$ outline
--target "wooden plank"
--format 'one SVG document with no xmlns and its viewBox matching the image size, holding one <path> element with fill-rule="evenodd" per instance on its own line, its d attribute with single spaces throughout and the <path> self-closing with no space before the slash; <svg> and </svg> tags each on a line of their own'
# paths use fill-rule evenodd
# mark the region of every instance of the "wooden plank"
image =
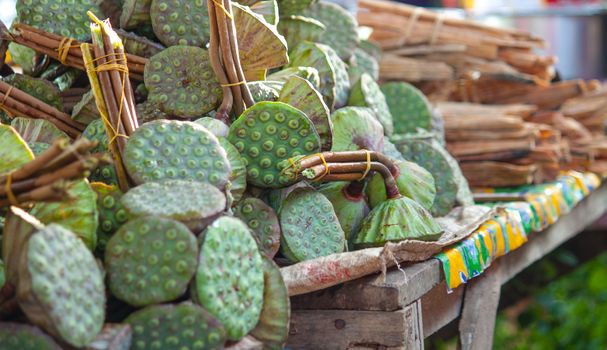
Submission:
<svg viewBox="0 0 607 350">
<path fill-rule="evenodd" d="M 492 265 L 490 269 L 477 278 L 472 280 L 465 288 L 465 293 L 462 313 L 459 325 L 459 337 L 460 345 L 462 350 L 483 350 L 492 348 L 495 324 L 501 289 L 501 265 L 499 260 Z"/>
<path fill-rule="evenodd" d="M 421 298 L 422 311 L 423 329 L 424 337 L 428 337 L 445 326 L 460 315 L 461 311 L 464 294 L 464 288 L 458 288 L 449 293 L 445 282 L 443 281 L 436 286 Z"/>
<path fill-rule="evenodd" d="M 386 273 L 385 281 L 382 280 L 381 275 L 375 275 L 342 284 L 322 291 L 296 296 L 291 298 L 292 309 L 339 309 L 381 311 L 392 311 L 401 309 L 417 300 L 441 281 L 441 272 L 439 260 L 432 259 L 427 261 L 404 267 L 400 270 L 395 268 Z"/>
<path fill-rule="evenodd" d="M 291 316 L 290 335 L 286 347 L 293 350 L 302 349 L 325 349 L 329 350 L 358 349 L 423 349 L 423 341 L 421 325 L 419 321 L 419 305 L 416 303 L 404 309 L 393 312 L 372 311 L 332 310 L 293 310 Z"/>
</svg>

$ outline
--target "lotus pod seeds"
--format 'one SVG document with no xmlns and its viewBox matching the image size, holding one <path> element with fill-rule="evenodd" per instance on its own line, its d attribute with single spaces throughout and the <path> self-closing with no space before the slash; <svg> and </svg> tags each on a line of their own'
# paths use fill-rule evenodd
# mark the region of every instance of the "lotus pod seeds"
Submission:
<svg viewBox="0 0 607 350">
<path fill-rule="evenodd" d="M 19 283 L 17 287 L 17 296 L 20 307 L 31 322 L 71 345 L 79 348 L 85 346 L 94 339 L 101 329 L 104 321 L 105 291 L 102 274 L 92 254 L 75 234 L 57 224 L 51 224 L 34 234 L 29 240 L 21 258 L 24 263 L 19 268 Z"/>
<path fill-rule="evenodd" d="M 101 119 L 97 119 L 88 124 L 86 128 L 82 133 L 82 137 L 87 139 L 91 141 L 97 141 L 97 145 L 92 149 L 91 148 L 91 153 L 100 153 L 109 151 L 108 144 L 108 139 L 105 127 Z"/>
<path fill-rule="evenodd" d="M 97 243 L 96 252 L 103 256 L 108 242 L 112 235 L 131 217 L 120 200 L 123 195 L 122 191 L 116 186 L 98 182 L 94 182 L 90 185 L 97 194 L 97 204 L 99 215 L 99 222 L 97 230 Z"/>
<path fill-rule="evenodd" d="M 214 109 L 219 105 L 223 95 L 222 89 L 211 66 L 208 50 L 197 47 L 180 45 L 170 47 L 151 57 L 144 70 L 144 81 L 149 93 L 148 100 L 156 105 L 164 112 L 175 117 L 186 118 L 200 117 Z"/>
<path fill-rule="evenodd" d="M 250 197 L 242 200 L 235 208 L 234 212 L 235 216 L 239 218 L 245 222 L 251 230 L 259 243 L 260 250 L 270 259 L 274 257 L 278 251 L 279 247 L 281 230 L 279 221 L 275 211 L 261 200 L 257 198 Z"/>
<path fill-rule="evenodd" d="M 102 12 L 97 5 L 95 0 L 18 0 L 16 4 L 17 17 L 16 22 L 25 24 L 54 34 L 75 39 L 79 41 L 85 41 L 90 39 L 89 19 L 87 15 L 87 11 L 91 11 L 97 15 L 101 14 Z"/>
<path fill-rule="evenodd" d="M 287 288 L 285 284 L 280 269 L 271 259 L 263 258 L 264 270 L 264 300 L 259 322 L 250 334 L 257 339 L 264 343 L 264 349 L 273 350 L 279 350 L 283 349 L 289 335 L 290 317 L 290 301 Z"/>
<path fill-rule="evenodd" d="M 123 157 L 126 169 L 133 181 L 138 184 L 166 179 L 180 179 L 207 182 L 221 189 L 227 184 L 231 174 L 230 165 L 225 152 L 216 137 L 203 127 L 193 122 L 160 120 L 147 123 L 139 127 L 129 138 Z"/>
<path fill-rule="evenodd" d="M 329 109 L 326 105 L 320 93 L 314 88 L 310 82 L 303 78 L 297 76 L 293 76 L 286 81 L 284 86 L 280 93 L 279 101 L 286 103 L 300 110 L 305 113 L 307 117 L 311 120 L 320 137 L 322 150 L 330 150 L 332 139 L 332 126 Z"/>
<path fill-rule="evenodd" d="M 203 47 L 208 43 L 210 30 L 208 13 L 207 2 L 202 0 L 187 1 L 177 0 L 151 0 L 150 15 L 154 32 L 158 39 L 166 46 L 183 45 Z M 191 68 L 196 67 L 192 65 Z"/>
<path fill-rule="evenodd" d="M 47 104 L 60 110 L 63 110 L 63 104 L 59 89 L 50 82 L 46 80 L 32 77 L 28 75 L 20 74 L 13 74 L 2 79 L 6 83 L 16 88 L 25 92 Z M 0 110 L 0 122 L 7 124 L 11 123 L 10 119 L 4 110 Z"/>
<path fill-rule="evenodd" d="M 222 349 L 225 341 L 225 331 L 223 327 L 217 320 L 201 307 L 188 302 L 175 305 L 153 305 L 137 311 L 128 317 L 124 322 L 131 326 L 133 332 L 131 349 L 142 350 L 171 349 L 200 349 L 217 350 Z"/>
<path fill-rule="evenodd" d="M 252 235 L 245 223 L 238 219 L 230 217 L 223 217 L 218 219 L 206 229 L 200 253 L 199 263 L 193 290 L 197 301 L 223 324 L 226 329 L 228 340 L 239 340 L 251 331 L 258 322 L 263 302 L 264 285 L 263 266 L 262 256 Z"/>
<path fill-rule="evenodd" d="M 43 332 L 38 328 L 33 326 L 17 323 L 2 322 L 0 325 L 0 350 L 61 350 L 61 347 L 48 335 Z"/>
<path fill-rule="evenodd" d="M 382 126 L 377 120 L 370 109 L 361 107 L 345 107 L 335 111 L 331 116 L 331 120 L 333 125 L 332 151 L 345 151 L 366 150 L 382 152 L 384 145 L 384 131 Z"/>
<path fill-rule="evenodd" d="M 315 153 L 320 150 L 320 139 L 311 121 L 304 113 L 293 107 L 281 102 L 260 102 L 248 109 L 232 124 L 228 138 L 247 162 L 247 179 L 249 183 L 259 187 L 268 188 L 286 187 L 293 180 L 281 175 L 280 161 L 296 156 Z"/>
<path fill-rule="evenodd" d="M 280 224 L 282 229 L 281 246 L 281 251 L 285 257 L 294 262 L 298 262 L 343 252 L 346 245 L 345 235 L 330 201 L 322 194 L 313 190 L 297 189 L 286 198 L 279 213 Z"/>
<path fill-rule="evenodd" d="M 349 105 L 354 106 L 367 107 L 373 110 L 375 116 L 382 125 L 384 129 L 384 133 L 390 137 L 394 131 L 393 119 L 385 98 L 379 87 L 372 77 L 367 74 L 363 74 L 358 82 L 353 86 L 348 103 Z"/>
<path fill-rule="evenodd" d="M 432 125 L 432 108 L 429 102 L 423 93 L 418 89 L 412 85 L 404 82 L 390 82 L 382 85 L 381 90 L 384 95 L 394 121 L 394 130 L 396 134 L 400 134 L 413 133 L 417 132 L 418 128 L 430 130 Z"/>
<path fill-rule="evenodd" d="M 108 242 L 105 254 L 105 258 L 109 287 L 113 295 L 129 304 L 137 307 L 174 300 L 184 294 L 190 281 L 195 273 L 198 250 L 196 239 L 186 226 L 177 221 L 165 218 L 155 217 L 141 217 L 132 220 L 123 225 Z"/>
</svg>

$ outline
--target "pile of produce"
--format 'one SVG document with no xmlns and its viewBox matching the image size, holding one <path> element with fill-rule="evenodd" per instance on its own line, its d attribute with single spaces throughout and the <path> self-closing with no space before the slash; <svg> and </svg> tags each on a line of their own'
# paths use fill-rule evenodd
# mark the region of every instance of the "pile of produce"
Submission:
<svg viewBox="0 0 607 350">
<path fill-rule="evenodd" d="M 474 204 L 468 185 L 455 159 L 446 151 L 442 119 L 419 89 L 402 81 L 378 85 L 380 48 L 360 37 L 356 18 L 337 5 L 323 1 L 263 0 L 220 1 L 126 0 L 17 0 L 17 19 L 10 28 L 0 27 L 0 147 L 0 213 L 3 218 L 0 293 L 0 349 L 223 349 L 281 349 L 288 335 L 290 306 L 279 267 L 336 253 L 408 240 L 437 241 L 444 232 L 434 217 L 447 215 L 455 206 Z"/>
</svg>

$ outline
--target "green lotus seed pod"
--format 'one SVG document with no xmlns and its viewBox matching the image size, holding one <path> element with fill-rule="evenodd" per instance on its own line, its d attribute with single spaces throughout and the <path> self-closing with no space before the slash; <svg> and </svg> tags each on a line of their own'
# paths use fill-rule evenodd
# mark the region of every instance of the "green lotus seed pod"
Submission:
<svg viewBox="0 0 607 350">
<path fill-rule="evenodd" d="M 290 322 L 290 301 L 287 289 L 278 266 L 271 259 L 263 258 L 264 274 L 264 300 L 259 322 L 251 334 L 254 338 L 260 340 L 264 345 L 264 349 L 273 350 L 282 350 L 288 338 Z"/>
<path fill-rule="evenodd" d="M 9 46 L 8 50 L 11 56 L 11 59 L 13 63 L 21 68 L 24 74 L 32 75 L 35 68 L 36 56 L 39 54 L 31 48 L 12 42 L 8 44 Z"/>
<path fill-rule="evenodd" d="M 331 46 L 319 44 L 326 53 L 333 68 L 335 72 L 336 79 L 335 92 L 335 101 L 334 108 L 340 108 L 346 105 L 348 101 L 348 97 L 350 93 L 350 83 L 346 65 L 342 59 L 338 56 L 335 50 Z"/>
<path fill-rule="evenodd" d="M 87 125 L 95 121 L 100 120 L 100 116 L 92 90 L 90 90 L 83 95 L 81 100 L 73 107 L 71 116 L 73 120 L 83 123 Z"/>
<path fill-rule="evenodd" d="M 56 224 L 52 224 L 37 232 L 31 237 L 22 253 L 22 264 L 19 268 L 19 282 L 17 286 L 17 299 L 22 310 L 31 322 L 53 335 L 71 345 L 78 348 L 85 346 L 95 338 L 103 326 L 105 309 L 105 290 L 102 274 L 92 254 L 75 234 Z"/>
<path fill-rule="evenodd" d="M 318 70 L 312 67 L 289 67 L 273 73 L 268 76 L 268 80 L 277 81 L 286 83 L 291 77 L 296 76 L 300 77 L 309 81 L 316 90 L 318 90 L 320 85 L 320 80 Z"/>
<path fill-rule="evenodd" d="M 105 255 L 105 264 L 108 276 L 109 287 L 113 295 L 129 304 L 137 307 L 175 300 L 186 292 L 187 287 L 195 272 L 198 249 L 196 239 L 186 226 L 177 221 L 165 218 L 153 217 L 139 217 L 124 224 L 108 242 Z"/>
<path fill-rule="evenodd" d="M 266 188 L 273 188 L 286 187 L 292 180 L 281 175 L 281 169 L 278 164 L 281 160 L 304 154 L 310 154 L 318 152 L 320 148 L 320 139 L 310 119 L 302 112 L 286 104 L 279 102 L 260 102 L 245 111 L 231 126 L 228 139 L 236 148 L 247 162 L 247 181 L 256 186 Z"/>
<path fill-rule="evenodd" d="M 263 268 L 263 261 L 254 238 L 246 225 L 238 219 L 229 217 L 223 217 L 218 219 L 206 229 L 201 248 L 198 267 L 193 288 L 193 292 L 197 301 L 223 324 L 226 329 L 228 340 L 239 340 L 251 331 L 258 322 L 263 302 L 264 285 Z"/>
<path fill-rule="evenodd" d="M 345 151 L 366 150 L 382 152 L 384 145 L 384 131 L 382 126 L 373 115 L 373 113 L 369 108 L 355 107 L 347 107 L 336 110 L 331 116 L 331 120 L 333 124 L 333 128 L 332 151 Z"/>
<path fill-rule="evenodd" d="M 393 143 L 389 140 L 385 138 L 384 139 L 384 143 L 383 154 L 395 161 L 405 161 L 405 159 L 403 156 Z"/>
<path fill-rule="evenodd" d="M 90 39 L 89 17 L 87 15 L 87 11 L 91 11 L 98 16 L 102 13 L 95 0 L 78 0 L 64 1 L 32 0 L 18 0 L 16 4 L 17 17 L 16 22 L 25 24 L 61 36 L 73 38 L 79 41 L 85 41 Z"/>
<path fill-rule="evenodd" d="M 340 58 L 346 61 L 352 56 L 359 42 L 357 29 L 358 24 L 355 18 L 346 10 L 342 7 L 336 4 L 321 1 L 311 6 L 302 12 L 303 16 L 314 18 L 322 23 L 326 28 L 321 37 L 319 42 L 326 45 L 330 45 L 336 51 Z"/>
<path fill-rule="evenodd" d="M 243 196 L 247 188 L 247 164 L 245 159 L 241 155 L 239 151 L 227 139 L 222 137 L 223 138 L 219 138 L 219 142 L 225 150 L 232 170 L 229 181 L 230 184 L 229 191 L 232 197 L 233 202 L 238 202 Z"/>
<path fill-rule="evenodd" d="M 38 142 L 34 142 L 29 144 L 28 145 L 33 153 L 36 157 L 38 156 L 50 148 L 51 145 L 46 143 Z"/>
<path fill-rule="evenodd" d="M 381 47 L 377 44 L 368 40 L 361 40 L 359 43 L 359 48 L 366 52 L 369 55 L 377 60 L 380 60 L 382 55 L 382 51 Z"/>
<path fill-rule="evenodd" d="M 149 91 L 148 101 L 157 105 L 160 110 L 175 117 L 186 118 L 200 117 L 214 109 L 219 105 L 223 95 L 222 89 L 211 66 L 209 55 L 207 49 L 189 46 L 172 46 L 151 57 L 145 66 L 144 75 L 145 85 Z M 157 0 L 153 3 L 165 1 Z M 181 1 L 174 1 L 180 3 L 186 3 Z"/>
<path fill-rule="evenodd" d="M 349 105 L 354 106 L 367 107 L 373 110 L 375 116 L 382 125 L 384 129 L 385 134 L 389 136 L 394 132 L 394 127 L 391 113 L 384 96 L 378 85 L 375 82 L 372 77 L 367 74 L 363 74 L 358 82 L 353 86 L 348 103 Z"/>
<path fill-rule="evenodd" d="M 29 94 L 47 104 L 56 108 L 61 111 L 63 109 L 63 105 L 59 90 L 53 84 L 46 80 L 32 77 L 21 74 L 13 74 L 2 79 L 6 83 Z M 4 111 L 0 110 L 0 122 L 7 124 L 11 123 L 10 119 Z"/>
<path fill-rule="evenodd" d="M 152 0 L 124 0 L 120 17 L 120 27 L 126 29 L 134 29 L 138 27 L 148 27 L 152 25 L 152 20 L 150 16 L 150 11 Z"/>
<path fill-rule="evenodd" d="M 78 180 L 71 183 L 67 189 L 67 195 L 62 201 L 46 202 L 40 202 L 34 205 L 29 213 L 45 224 L 57 223 L 75 233 L 85 244 L 92 252 L 95 248 L 97 241 L 98 214 L 97 205 L 97 194 L 86 180 Z"/>
<path fill-rule="evenodd" d="M 203 126 L 214 135 L 218 138 L 223 137 L 223 138 L 227 137 L 229 130 L 229 126 L 220 120 L 208 117 L 204 117 L 194 121 L 194 122 Z"/>
<path fill-rule="evenodd" d="M 149 14 L 152 21 L 152 26 L 155 34 L 162 43 L 167 46 L 182 45 L 203 47 L 209 42 L 210 25 L 206 1 L 157 0 L 152 0 Z M 195 68 L 195 65 L 191 65 L 190 68 Z"/>
<path fill-rule="evenodd" d="M 434 177 L 436 190 L 436 196 L 431 209 L 432 214 L 438 216 L 443 216 L 448 214 L 452 208 L 458 204 L 465 205 L 470 205 L 474 203 L 469 187 L 456 160 L 437 142 L 433 140 L 429 141 L 412 138 L 400 140 L 397 145 L 403 156 L 408 160 L 416 163 L 431 173 Z"/>
<path fill-rule="evenodd" d="M 407 240 L 436 241 L 441 237 L 443 230 L 428 211 L 411 199 L 403 197 L 393 199 L 389 199 L 377 205 L 364 220 L 358 234 L 354 240 L 354 244 L 356 248 L 362 248 L 378 246 L 382 246 L 386 243 Z"/>
<path fill-rule="evenodd" d="M 313 42 L 318 42 L 323 35 L 326 29 L 325 25 L 316 19 L 300 16 L 287 16 L 281 18 L 278 26 L 278 30 L 285 38 L 289 48 L 293 48 L 302 42 L 306 41 Z"/>
<path fill-rule="evenodd" d="M 286 81 L 284 86 L 280 93 L 279 101 L 290 105 L 300 110 L 305 113 L 307 117 L 311 120 L 320 137 L 322 150 L 330 150 L 332 139 L 332 126 L 329 109 L 326 105 L 320 93 L 314 88 L 310 82 L 297 76 L 293 76 Z"/>
<path fill-rule="evenodd" d="M 282 16 L 289 15 L 297 14 L 301 12 L 309 7 L 313 4 L 317 3 L 318 0 L 277 0 L 278 8 L 279 6 L 279 11 Z"/>
<path fill-rule="evenodd" d="M 92 342 L 88 344 L 85 350 L 128 350 L 131 348 L 132 340 L 132 330 L 130 325 L 126 324 L 105 324 L 102 330 Z"/>
<path fill-rule="evenodd" d="M 91 141 L 98 141 L 97 145 L 92 149 L 91 148 L 91 153 L 101 153 L 109 151 L 108 144 L 108 139 L 104 124 L 101 119 L 96 119 L 87 125 L 86 129 L 82 132 L 82 137 L 87 139 Z"/>
<path fill-rule="evenodd" d="M 401 172 L 395 178 L 399 191 L 403 195 L 415 201 L 423 207 L 429 210 L 432 206 L 435 200 L 436 192 L 434 177 L 426 170 L 415 163 L 406 161 L 399 161 L 395 163 Z M 367 188 L 367 193 L 371 208 L 375 207 L 380 203 L 387 200 L 387 196 L 382 176 L 378 172 L 372 176 Z"/>
<path fill-rule="evenodd" d="M 162 111 L 157 103 L 148 100 L 144 102 L 136 105 L 136 109 L 137 117 L 139 124 L 140 125 L 156 120 L 166 119 L 170 119 L 168 114 Z"/>
<path fill-rule="evenodd" d="M 344 232 L 345 238 L 349 243 L 355 237 L 359 230 L 361 224 L 364 219 L 369 213 L 370 209 L 364 197 L 363 188 L 360 189 L 359 193 L 352 193 L 349 189 L 349 183 L 345 182 L 334 182 L 325 184 L 319 188 L 319 192 L 323 194 L 332 204 L 340 224 Z"/>
<path fill-rule="evenodd" d="M 128 317 L 124 322 L 130 325 L 133 331 L 133 336 L 131 349 L 146 350 L 167 349 L 200 349 L 217 350 L 222 349 L 225 341 L 225 331 L 223 327 L 217 320 L 201 307 L 187 302 L 175 305 L 153 305 L 137 311 Z"/>
<path fill-rule="evenodd" d="M 415 133 L 420 128 L 427 130 L 431 130 L 432 118 L 432 108 L 429 102 L 422 92 L 410 84 L 402 82 L 390 82 L 382 85 L 380 90 L 382 91 L 393 118 L 394 126 L 394 130 L 396 134 Z"/>
<path fill-rule="evenodd" d="M 0 158 L 0 174 L 4 174 L 14 170 L 34 159 L 34 155 L 18 132 L 11 126 L 0 124 L 0 149 L 2 149 L 3 154 Z"/>
<path fill-rule="evenodd" d="M 281 251 L 283 255 L 293 262 L 298 262 L 343 252 L 346 245 L 345 234 L 341 227 L 331 202 L 322 194 L 313 190 L 297 189 L 290 193 L 284 202 L 279 212 L 279 217 L 282 230 L 281 245 Z"/>
<path fill-rule="evenodd" d="M 234 215 L 244 221 L 251 230 L 258 242 L 260 250 L 270 259 L 274 257 L 278 251 L 279 247 L 281 230 L 279 221 L 275 211 L 261 200 L 257 198 L 250 197 L 242 200 L 238 204 L 234 209 Z"/>
<path fill-rule="evenodd" d="M 248 82 L 247 85 L 249 88 L 252 95 L 253 99 L 256 103 L 266 101 L 277 101 L 279 96 L 280 89 L 276 89 L 272 84 L 268 84 L 270 81 L 255 81 L 253 82 Z M 280 83 L 279 81 L 275 83 Z"/>
<path fill-rule="evenodd" d="M 200 125 L 192 122 L 158 120 L 141 125 L 129 139 L 123 155 L 126 170 L 135 183 L 139 184 L 166 179 L 180 179 L 207 182 L 223 190 L 231 175 L 230 165 L 225 152 L 214 135 Z"/>
<path fill-rule="evenodd" d="M 98 182 L 94 182 L 90 185 L 97 195 L 97 206 L 99 214 L 99 222 L 97 230 L 97 241 L 96 254 L 103 257 L 105 254 L 106 245 L 109 240 L 120 227 L 130 219 L 130 215 L 126 210 L 120 200 L 123 194 L 117 186 Z"/>
<path fill-rule="evenodd" d="M 379 80 L 379 63 L 377 59 L 370 55 L 360 48 L 356 48 L 353 55 L 350 59 L 348 67 L 348 72 L 351 84 L 358 82 L 362 75 L 366 73 L 370 76 L 376 81 Z"/>
<path fill-rule="evenodd" d="M 61 347 L 49 336 L 36 327 L 24 324 L 16 323 L 6 323 L 2 322 L 0 325 L 0 350 L 61 350 Z"/>
<path fill-rule="evenodd" d="M 176 179 L 174 180 L 164 180 L 157 182 L 149 182 L 130 189 L 121 199 L 121 203 L 132 216 L 143 216 L 164 217 L 179 221 L 185 224 L 194 232 L 199 232 L 218 215 L 226 209 L 226 197 L 220 190 L 208 183 Z"/>
</svg>

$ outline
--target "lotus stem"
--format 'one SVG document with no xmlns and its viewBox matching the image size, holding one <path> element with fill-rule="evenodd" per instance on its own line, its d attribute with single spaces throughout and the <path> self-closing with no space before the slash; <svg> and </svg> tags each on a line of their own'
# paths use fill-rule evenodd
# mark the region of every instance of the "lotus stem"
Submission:
<svg viewBox="0 0 607 350">
<path fill-rule="evenodd" d="M 400 168 L 394 164 L 394 162 L 388 157 L 379 152 L 373 151 L 360 150 L 360 151 L 329 152 L 324 152 L 319 154 L 308 156 L 298 161 L 298 163 L 302 169 L 311 167 L 323 164 L 323 158 L 328 162 L 334 163 L 353 162 L 366 162 L 368 153 L 370 161 L 382 163 L 388 168 L 393 177 L 398 177 L 400 174 Z"/>
<path fill-rule="evenodd" d="M 232 16 L 232 18 L 226 18 L 228 25 L 228 32 L 230 40 L 230 45 L 232 53 L 234 63 L 238 77 L 238 81 L 243 83 L 239 85 L 246 108 L 251 107 L 255 103 L 253 99 L 252 95 L 247 84 L 246 85 L 246 80 L 240 60 L 238 41 L 236 34 L 236 29 L 234 21 Z M 230 15 L 233 16 L 231 0 L 223 0 L 224 6 Z"/>
<path fill-rule="evenodd" d="M 215 5 L 213 0 L 207 0 L 207 4 L 210 22 L 210 43 L 209 50 L 211 65 L 223 89 L 223 100 L 217 112 L 216 118 L 224 122 L 229 125 L 229 114 L 233 106 L 233 97 L 231 88 L 228 86 L 229 82 L 222 65 L 220 55 L 219 40 L 220 42 Z"/>
</svg>

